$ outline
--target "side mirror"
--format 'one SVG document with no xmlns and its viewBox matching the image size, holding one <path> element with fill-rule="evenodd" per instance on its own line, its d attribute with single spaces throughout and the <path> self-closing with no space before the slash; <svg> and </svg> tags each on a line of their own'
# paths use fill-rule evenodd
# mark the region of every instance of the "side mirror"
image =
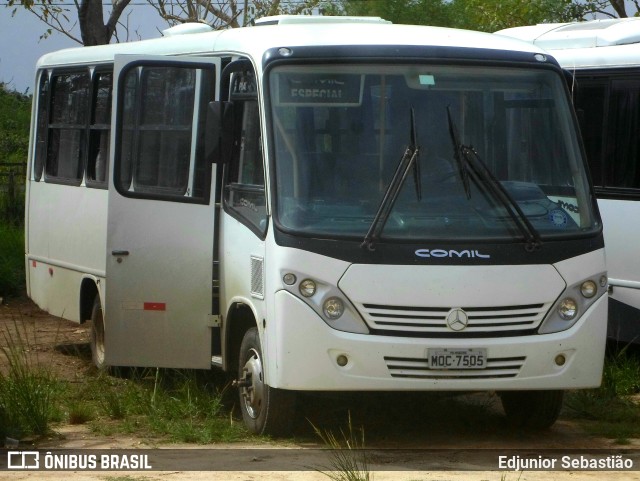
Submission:
<svg viewBox="0 0 640 481">
<path fill-rule="evenodd" d="M 227 163 L 231 157 L 233 141 L 234 109 L 232 102 L 213 101 L 208 104 L 206 118 L 204 133 L 205 138 L 204 155 L 207 162 L 214 163 Z"/>
</svg>

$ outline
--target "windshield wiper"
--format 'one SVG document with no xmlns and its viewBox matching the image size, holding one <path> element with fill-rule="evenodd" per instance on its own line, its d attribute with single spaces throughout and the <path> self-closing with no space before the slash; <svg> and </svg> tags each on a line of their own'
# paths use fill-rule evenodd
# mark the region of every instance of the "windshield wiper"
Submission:
<svg viewBox="0 0 640 481">
<path fill-rule="evenodd" d="M 410 121 L 411 125 L 410 136 L 410 143 L 406 148 L 397 166 L 391 181 L 386 189 L 380 204 L 368 231 L 360 247 L 365 247 L 371 251 L 375 250 L 375 243 L 379 238 L 389 217 L 395 203 L 411 167 L 414 167 L 414 179 L 416 195 L 419 202 L 422 198 L 421 179 L 420 174 L 419 157 L 420 147 L 417 143 L 417 137 L 415 123 L 415 114 L 413 106 L 410 111 Z"/>
<path fill-rule="evenodd" d="M 494 175 L 481 158 L 476 150 L 469 146 L 463 145 L 459 140 L 457 127 L 452 117 L 450 107 L 447 107 L 447 111 L 450 135 L 454 146 L 454 154 L 467 198 L 470 199 L 471 195 L 469 183 L 470 177 L 479 188 L 481 184 L 486 185 L 493 197 L 500 201 L 503 205 L 526 241 L 525 250 L 532 252 L 542 246 L 542 241 L 537 230 L 531 223 L 520 207 L 503 185 Z"/>
</svg>

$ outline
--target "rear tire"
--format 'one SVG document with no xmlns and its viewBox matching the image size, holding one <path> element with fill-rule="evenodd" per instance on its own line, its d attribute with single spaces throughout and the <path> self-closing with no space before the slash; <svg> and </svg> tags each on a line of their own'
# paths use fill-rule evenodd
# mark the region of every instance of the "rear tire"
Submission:
<svg viewBox="0 0 640 481">
<path fill-rule="evenodd" d="M 90 344 L 93 363 L 98 369 L 103 370 L 107 368 L 105 361 L 105 338 L 103 314 L 99 294 L 96 294 L 92 308 L 91 319 L 92 323 Z"/>
<path fill-rule="evenodd" d="M 244 423 L 252 433 L 276 436 L 283 436 L 290 432 L 292 424 L 296 397 L 295 392 L 273 388 L 264 382 L 264 364 L 258 330 L 254 327 L 248 330 L 244 335 L 241 345 L 239 358 L 238 377 L 240 407 Z"/>
<path fill-rule="evenodd" d="M 531 430 L 542 430 L 547 429 L 553 425 L 558 418 L 562 407 L 564 391 L 558 390 L 548 390 L 544 391 L 507 391 L 499 393 L 504 411 L 510 424 L 516 427 Z"/>
</svg>

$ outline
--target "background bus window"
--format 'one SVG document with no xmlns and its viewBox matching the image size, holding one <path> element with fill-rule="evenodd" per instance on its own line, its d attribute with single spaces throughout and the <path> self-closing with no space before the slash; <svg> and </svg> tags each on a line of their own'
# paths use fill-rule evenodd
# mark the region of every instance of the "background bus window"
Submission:
<svg viewBox="0 0 640 481">
<path fill-rule="evenodd" d="M 52 82 L 51 119 L 48 130 L 46 168 L 45 166 L 46 179 L 60 182 L 81 184 L 82 176 L 82 157 L 86 142 L 85 137 L 88 106 L 89 80 L 89 72 L 53 75 Z"/>
<path fill-rule="evenodd" d="M 638 134 L 640 123 L 640 81 L 621 79 L 611 81 L 610 110 L 607 128 L 609 143 L 607 147 L 607 158 L 613 161 L 606 167 L 606 187 L 640 189 L 640 170 L 639 153 L 640 141 Z"/>
<path fill-rule="evenodd" d="M 578 82 L 575 98 L 575 105 L 581 130 L 584 145 L 594 185 L 599 186 L 604 185 L 603 168 L 604 136 L 604 127 L 606 108 L 608 93 L 608 83 L 600 82 L 583 82 L 582 80 Z"/>
</svg>

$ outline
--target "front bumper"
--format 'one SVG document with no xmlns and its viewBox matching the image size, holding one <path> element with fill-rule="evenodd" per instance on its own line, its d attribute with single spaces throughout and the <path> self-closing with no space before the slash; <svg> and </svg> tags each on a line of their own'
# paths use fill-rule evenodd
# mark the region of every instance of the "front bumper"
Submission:
<svg viewBox="0 0 640 481">
<path fill-rule="evenodd" d="M 274 349 L 267 360 L 266 380 L 272 387 L 295 390 L 338 391 L 399 391 L 440 390 L 444 391 L 570 389 L 600 386 L 606 340 L 607 296 L 603 296 L 590 307 L 571 329 L 552 334 L 490 338 L 442 339 L 369 335 L 343 332 L 331 328 L 303 302 L 288 292 L 279 290 L 274 297 L 277 321 L 264 332 Z M 447 371 L 430 372 L 425 361 L 427 348 L 487 348 L 487 358 L 494 360 L 485 370 Z M 349 362 L 344 366 L 338 366 L 337 356 L 346 356 Z M 560 353 L 567 359 L 563 365 L 558 365 L 555 360 Z M 511 367 L 509 376 L 505 378 L 505 361 Z M 403 372 L 413 374 L 409 378 Z"/>
</svg>

